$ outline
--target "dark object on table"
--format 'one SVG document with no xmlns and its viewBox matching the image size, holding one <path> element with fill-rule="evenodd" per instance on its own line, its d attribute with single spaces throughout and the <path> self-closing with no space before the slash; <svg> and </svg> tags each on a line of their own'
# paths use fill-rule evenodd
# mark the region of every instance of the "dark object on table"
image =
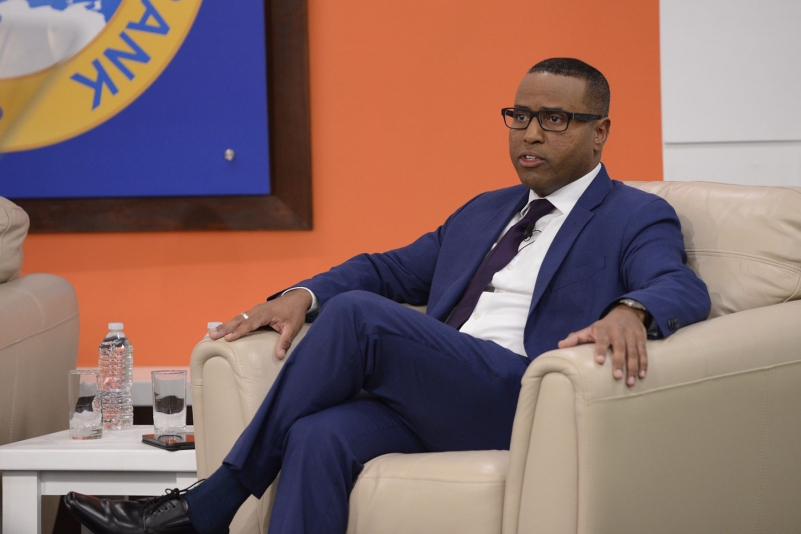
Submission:
<svg viewBox="0 0 801 534">
<path fill-rule="evenodd" d="M 194 433 L 175 433 L 173 434 L 161 434 L 157 435 L 151 434 L 146 434 L 142 436 L 142 442 L 144 443 L 170 451 L 182 450 L 195 448 L 194 437 Z"/>
</svg>

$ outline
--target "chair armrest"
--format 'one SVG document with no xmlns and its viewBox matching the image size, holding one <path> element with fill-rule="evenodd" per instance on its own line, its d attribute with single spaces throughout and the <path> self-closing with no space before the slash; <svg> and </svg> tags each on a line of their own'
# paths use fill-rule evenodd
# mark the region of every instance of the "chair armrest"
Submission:
<svg viewBox="0 0 801 534">
<path fill-rule="evenodd" d="M 199 478 L 205 478 L 217 469 L 258 409 L 281 369 L 285 360 L 279 360 L 275 355 L 275 348 L 280 336 L 272 330 L 258 330 L 233 342 L 219 340 L 213 341 L 207 336 L 194 347 L 190 362 L 196 455 Z M 230 527 L 231 534 L 265 532 L 275 492 L 274 483 L 259 500 L 251 496 L 237 513 Z M 293 348 L 307 332 L 309 325 L 304 325 L 293 343 Z M 293 349 L 289 349 L 287 357 L 291 357 Z"/>
<path fill-rule="evenodd" d="M 199 477 L 205 477 L 219 467 L 236 440 L 253 417 L 281 369 L 284 361 L 275 357 L 275 347 L 279 339 L 279 334 L 271 330 L 258 330 L 233 342 L 221 340 L 212 340 L 207 336 L 196 345 L 192 353 L 190 362 L 193 411 Z M 288 358 L 310 327 L 307 323 L 302 328 L 288 353 Z"/>
<path fill-rule="evenodd" d="M 801 342 L 801 300 L 736 313 L 686 327 L 665 340 L 648 341 L 648 376 L 630 388 L 612 379 L 610 361 L 601 367 L 594 362 L 592 345 L 548 352 L 535 359 L 525 373 L 513 430 L 504 509 L 504 533 L 539 531 L 552 533 L 631 532 L 735 532 L 747 525 L 766 531 L 792 530 L 801 520 L 792 496 L 801 492 L 801 465 L 796 458 L 801 445 Z"/>
<path fill-rule="evenodd" d="M 3 235 L 3 213 L 0 214 L 0 241 L 15 239 L 18 252 L 10 250 L 7 243 L 0 243 L 0 275 L 1 280 L 13 274 L 13 279 L 0 284 L 0 445 L 47 434 L 68 428 L 67 393 L 67 371 L 76 368 L 79 337 L 79 312 L 75 291 L 67 280 L 55 275 L 42 273 L 16 277 L 21 263 L 21 244 L 25 231 L 15 237 L 7 233 Z M 59 500 L 56 496 L 43 496 L 41 522 L 42 532 L 49 532 L 54 524 Z M 15 217 L 24 217 L 27 230 L 27 215 L 18 208 Z M 12 252 L 11 260 L 2 254 Z M 0 212 L 4 209 L 2 205 L 4 199 L 0 198 Z"/>
<path fill-rule="evenodd" d="M 43 435 L 68 428 L 67 405 L 67 370 L 75 369 L 78 353 L 79 323 L 78 304 L 75 291 L 67 280 L 53 274 L 31 274 L 0 284 L 0 445 L 11 442 Z"/>
</svg>

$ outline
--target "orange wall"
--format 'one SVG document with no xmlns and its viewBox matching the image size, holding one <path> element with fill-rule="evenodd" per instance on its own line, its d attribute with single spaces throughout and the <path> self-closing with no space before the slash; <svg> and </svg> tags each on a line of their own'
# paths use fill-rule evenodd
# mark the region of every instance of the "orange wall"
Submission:
<svg viewBox="0 0 801 534">
<path fill-rule="evenodd" d="M 134 345 L 136 365 L 187 365 L 192 346 L 204 335 L 207 320 L 226 320 L 282 288 L 363 251 L 378 251 L 405 244 L 441 223 L 453 210 L 480 191 L 518 183 L 507 153 L 507 131 L 500 119 L 499 108 L 511 105 L 518 82 L 533 63 L 550 56 L 578 56 L 603 71 L 612 86 L 612 134 L 603 158 L 613 177 L 624 180 L 660 180 L 662 175 L 659 88 L 659 25 L 657 0 L 563 0 L 556 2 L 509 0 L 464 2 L 455 0 L 383 2 L 309 0 L 314 231 L 30 235 L 25 244 L 25 272 L 53 272 L 68 279 L 77 291 L 81 313 L 80 365 L 93 365 L 108 321 L 123 321 Z M 563 39 L 540 37 L 536 27 L 564 27 Z"/>
</svg>

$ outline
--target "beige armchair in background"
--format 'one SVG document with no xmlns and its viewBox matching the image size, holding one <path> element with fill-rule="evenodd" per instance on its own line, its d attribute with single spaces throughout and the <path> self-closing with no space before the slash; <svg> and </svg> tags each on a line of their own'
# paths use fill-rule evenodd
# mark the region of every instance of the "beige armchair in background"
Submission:
<svg viewBox="0 0 801 534">
<path fill-rule="evenodd" d="M 51 274 L 32 274 L 20 277 L 23 257 L 22 245 L 27 233 L 29 223 L 27 213 L 5 198 L 0 197 L 0 445 L 47 434 L 68 428 L 67 387 L 67 371 L 76 367 L 78 350 L 79 322 L 77 299 L 72 286 L 64 279 Z M 52 532 L 59 497 L 42 497 L 42 532 Z"/>
<path fill-rule="evenodd" d="M 664 197 L 674 206 L 680 218 L 691 268 L 707 283 L 713 306 L 708 320 L 679 330 L 667 339 L 648 342 L 649 376 L 630 388 L 612 379 L 609 365 L 597 366 L 590 345 L 548 352 L 534 359 L 523 378 L 510 451 L 482 451 L 380 456 L 366 465 L 351 494 L 349 534 L 454 533 L 637 534 L 799 532 L 801 517 L 801 313 L 801 189 L 739 186 L 710 183 L 649 182 L 629 184 Z M 232 343 L 203 339 L 192 352 L 191 372 L 199 477 L 213 473 L 259 406 L 282 364 L 272 353 L 278 334 L 261 330 Z M 265 533 L 273 494 L 272 486 L 260 501 L 251 497 L 236 517 L 231 533 Z"/>
</svg>

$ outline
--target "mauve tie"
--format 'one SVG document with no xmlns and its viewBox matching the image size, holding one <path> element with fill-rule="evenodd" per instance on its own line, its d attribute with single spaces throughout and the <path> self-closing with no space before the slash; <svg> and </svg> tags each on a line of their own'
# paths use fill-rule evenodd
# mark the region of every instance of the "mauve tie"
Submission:
<svg viewBox="0 0 801 534">
<path fill-rule="evenodd" d="M 468 285 L 461 299 L 445 323 L 458 329 L 463 325 L 475 308 L 481 294 L 491 281 L 495 273 L 504 268 L 517 255 L 519 247 L 524 237 L 524 232 L 526 228 L 535 224 L 540 218 L 553 210 L 554 206 L 547 199 L 538 199 L 532 202 L 526 215 L 506 232 L 496 246 L 487 254 Z"/>
</svg>

